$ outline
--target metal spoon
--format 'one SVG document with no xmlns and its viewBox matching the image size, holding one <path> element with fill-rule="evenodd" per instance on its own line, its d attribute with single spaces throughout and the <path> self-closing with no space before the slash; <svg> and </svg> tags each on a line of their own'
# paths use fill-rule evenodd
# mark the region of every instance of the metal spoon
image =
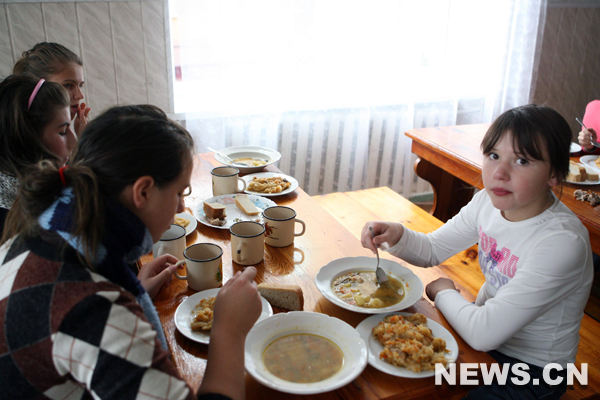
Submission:
<svg viewBox="0 0 600 400">
<path fill-rule="evenodd" d="M 592 135 L 590 135 L 590 140 L 593 145 L 597 147 L 600 147 L 600 143 L 593 139 Z M 578 123 L 582 125 L 582 127 L 588 130 L 588 129 L 584 124 L 579 118 L 575 118 Z"/>
<path fill-rule="evenodd" d="M 230 165 L 237 166 L 248 167 L 248 165 L 243 163 L 237 163 L 235 162 L 229 157 L 223 153 L 213 149 L 211 147 L 207 147 L 208 150 L 220 155 L 222 157 L 227 161 L 228 161 Z"/>
<path fill-rule="evenodd" d="M 376 246 L 376 254 L 377 258 L 376 275 L 377 282 L 380 287 L 383 283 L 388 281 L 388 277 L 383 269 L 379 267 L 380 260 L 378 250 L 378 246 Z M 372 226 L 368 226 L 373 239 L 375 236 Z"/>
</svg>

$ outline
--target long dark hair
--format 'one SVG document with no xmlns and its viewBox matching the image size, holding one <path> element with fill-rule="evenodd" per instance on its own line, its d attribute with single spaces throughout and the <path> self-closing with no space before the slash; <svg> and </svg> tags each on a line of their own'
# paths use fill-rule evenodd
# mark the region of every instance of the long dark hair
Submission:
<svg viewBox="0 0 600 400">
<path fill-rule="evenodd" d="M 103 238 L 104 232 L 104 216 L 108 200 L 117 200 L 124 189 L 142 176 L 151 176 L 159 187 L 164 187 L 176 180 L 192 160 L 193 139 L 186 130 L 166 117 L 165 113 L 156 107 L 148 105 L 113 107 L 90 122 L 81 138 L 78 148 L 69 166 L 63 172 L 68 186 L 72 188 L 75 194 L 74 219 L 71 234 L 79 239 L 84 251 L 85 261 L 90 265 Z M 38 231 L 38 217 L 57 199 L 64 187 L 57 166 L 47 162 L 42 162 L 28 170 L 21 184 L 20 192 L 7 217 L 2 243 L 18 234 L 25 237 L 33 235 Z"/>
<path fill-rule="evenodd" d="M 70 103 L 69 97 L 65 89 L 58 83 L 45 81 L 39 89 L 30 107 L 28 105 L 31 95 L 40 80 L 27 76 L 9 75 L 0 85 L 0 172 L 12 176 L 21 176 L 27 167 L 44 159 L 54 160 L 58 157 L 43 143 L 42 138 L 43 129 L 50 123 L 60 110 L 69 107 Z"/>
<path fill-rule="evenodd" d="M 83 66 L 82 59 L 73 52 L 61 44 L 49 42 L 36 43 L 32 49 L 23 52 L 22 56 L 16 63 L 13 68 L 13 74 L 25 74 L 38 79 L 42 78 L 47 79 L 51 75 L 59 73 L 66 63 L 74 63 Z"/>
</svg>

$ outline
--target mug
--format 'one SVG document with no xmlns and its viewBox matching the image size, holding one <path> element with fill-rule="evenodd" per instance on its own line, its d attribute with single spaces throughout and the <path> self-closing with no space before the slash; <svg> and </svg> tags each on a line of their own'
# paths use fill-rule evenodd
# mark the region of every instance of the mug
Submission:
<svg viewBox="0 0 600 400">
<path fill-rule="evenodd" d="M 218 287 L 222 284 L 222 256 L 223 252 L 220 246 L 210 243 L 198 243 L 190 246 L 184 252 L 184 259 L 180 260 L 176 265 L 186 264 L 187 270 L 187 276 L 181 276 L 177 271 L 174 276 L 180 280 L 188 280 L 188 287 L 196 291 L 201 291 Z"/>
<path fill-rule="evenodd" d="M 153 246 L 153 257 L 156 258 L 164 254 L 168 253 L 180 259 L 183 259 L 186 246 L 186 229 L 179 225 L 171 224 L 170 228 L 164 232 L 160 239 Z"/>
<path fill-rule="evenodd" d="M 212 182 L 213 196 L 237 193 L 238 192 L 244 192 L 246 189 L 246 182 L 241 178 L 239 178 L 239 169 L 234 167 L 223 166 L 214 168 L 211 170 L 212 178 Z M 240 190 L 238 183 L 242 182 L 242 187 Z"/>
<path fill-rule="evenodd" d="M 292 208 L 284 206 L 273 206 L 264 210 L 263 214 L 265 221 L 265 243 L 274 247 L 286 247 L 294 243 L 294 237 L 304 235 L 306 227 L 305 224 L 302 220 L 296 218 L 296 212 Z M 302 225 L 302 229 L 300 233 L 295 233 L 295 224 L 298 223 Z"/>
<path fill-rule="evenodd" d="M 262 224 L 252 221 L 243 221 L 233 224 L 230 228 L 231 237 L 232 255 L 233 261 L 241 265 L 254 265 L 260 263 L 264 257 L 264 236 L 265 228 Z"/>
</svg>

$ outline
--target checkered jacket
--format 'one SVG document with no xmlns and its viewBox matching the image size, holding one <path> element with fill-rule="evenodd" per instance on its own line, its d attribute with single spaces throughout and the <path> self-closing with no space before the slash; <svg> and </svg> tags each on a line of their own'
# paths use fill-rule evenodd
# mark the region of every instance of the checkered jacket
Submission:
<svg viewBox="0 0 600 400">
<path fill-rule="evenodd" d="M 131 293 L 82 266 L 72 252 L 66 251 L 59 258 L 55 249 L 48 241 L 38 238 L 10 242 L 0 248 L 0 399 L 165 399 L 194 399 L 192 391 L 178 375 L 168 356 L 157 339 L 157 334 L 145 317 L 142 309 Z"/>
</svg>

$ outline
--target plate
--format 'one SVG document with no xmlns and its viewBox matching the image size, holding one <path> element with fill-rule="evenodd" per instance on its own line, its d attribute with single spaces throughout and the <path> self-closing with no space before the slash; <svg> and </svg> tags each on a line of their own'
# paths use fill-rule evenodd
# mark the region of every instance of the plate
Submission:
<svg viewBox="0 0 600 400">
<path fill-rule="evenodd" d="M 191 313 L 194 308 L 202 299 L 210 297 L 216 297 L 220 289 L 220 287 L 199 292 L 189 297 L 180 304 L 176 310 L 174 318 L 177 329 L 186 337 L 196 342 L 208 344 L 210 340 L 210 331 L 196 332 L 192 331 L 190 327 L 190 321 Z M 257 322 L 269 317 L 274 314 L 271 305 L 261 295 L 262 311 L 257 321 Z"/>
<path fill-rule="evenodd" d="M 600 168 L 596 167 L 595 160 L 600 156 L 594 155 L 588 155 L 580 157 L 580 162 L 584 165 L 591 168 L 596 172 L 600 172 Z M 600 184 L 600 180 L 591 181 L 589 180 L 579 182 L 567 180 L 565 179 L 566 182 L 571 183 L 577 185 L 596 185 Z"/>
<path fill-rule="evenodd" d="M 246 190 L 245 193 L 254 194 L 266 197 L 282 196 L 292 192 L 297 189 L 299 185 L 297 180 L 290 176 L 280 173 L 262 172 L 243 176 L 242 179 L 246 182 L 246 186 L 251 182 L 254 177 L 261 178 L 281 177 L 286 179 L 291 184 L 289 188 L 279 193 L 263 193 Z"/>
<path fill-rule="evenodd" d="M 570 153 L 576 153 L 582 151 L 582 147 L 579 144 L 571 142 L 570 147 Z"/>
<path fill-rule="evenodd" d="M 348 257 L 335 260 L 322 267 L 317 274 L 315 278 L 317 287 L 324 296 L 333 303 L 343 308 L 360 313 L 371 314 L 380 314 L 403 310 L 413 305 L 422 297 L 423 289 L 423 284 L 419 277 L 409 269 L 395 262 L 385 259 L 380 259 L 380 265 L 386 272 L 402 282 L 405 287 L 405 296 L 402 301 L 391 306 L 380 308 L 366 308 L 348 304 L 343 301 L 333 293 L 331 286 L 332 282 L 338 277 L 351 272 L 364 271 L 375 271 L 376 262 L 376 258 L 372 257 Z"/>
<path fill-rule="evenodd" d="M 262 221 L 262 213 L 255 216 L 250 216 L 242 212 L 235 204 L 235 197 L 238 194 L 228 194 L 226 195 L 220 195 L 195 203 L 192 208 L 192 211 L 199 222 L 207 226 L 220 229 L 228 229 L 235 223 L 234 220 L 238 218 L 244 221 L 256 220 L 258 219 Z M 203 209 L 203 202 L 215 203 L 214 202 L 222 204 L 226 206 L 226 212 L 227 216 L 225 225 L 221 226 L 216 226 L 209 223 L 206 219 L 206 215 Z M 269 207 L 276 206 L 276 203 L 269 199 L 261 196 L 248 194 L 248 197 L 259 209 L 264 210 Z"/>
<path fill-rule="evenodd" d="M 186 231 L 186 236 L 193 232 L 196 228 L 197 226 L 197 222 L 196 218 L 192 215 L 188 213 L 184 212 L 181 213 L 179 213 L 175 216 L 186 220 L 190 223 L 185 227 Z"/>
<path fill-rule="evenodd" d="M 379 357 L 380 352 L 385 348 L 376 340 L 372 334 L 372 329 L 388 315 L 398 315 L 408 316 L 412 313 L 397 312 L 383 315 L 384 314 L 370 316 L 364 320 L 357 326 L 356 330 L 366 342 L 369 352 L 368 359 L 368 363 L 375 368 L 391 375 L 408 378 L 423 378 L 436 375 L 434 370 L 429 371 L 415 372 L 403 367 L 398 367 L 383 361 Z M 445 355 L 449 362 L 455 362 L 458 356 L 459 352 L 457 341 L 449 331 L 437 322 L 427 318 L 427 325 L 432 331 L 433 336 L 443 338 L 446 342 L 446 349 L 450 351 Z"/>
<path fill-rule="evenodd" d="M 267 166 L 275 163 L 280 160 L 281 154 L 276 150 L 261 146 L 235 146 L 233 147 L 229 147 L 219 150 L 219 152 L 225 154 L 233 160 L 240 158 L 254 158 L 263 159 L 267 161 L 266 165 L 247 167 L 234 166 L 239 169 L 241 173 L 252 173 L 262 171 Z M 226 165 L 230 165 L 228 161 L 216 152 L 213 157 L 219 162 Z"/>
<path fill-rule="evenodd" d="M 245 363 L 246 371 L 258 381 L 268 387 L 282 392 L 298 394 L 311 394 L 327 392 L 344 386 L 360 375 L 366 366 L 367 360 L 367 346 L 365 342 L 354 328 L 342 320 L 319 313 L 301 311 L 297 312 L 280 313 L 261 321 L 254 325 L 247 336 L 245 344 Z M 308 383 L 295 383 L 283 380 L 270 373 L 264 365 L 262 356 L 267 346 L 278 338 L 295 333 L 309 333 L 329 339 L 341 349 L 344 355 L 344 363 L 342 369 L 332 376 L 320 382 Z"/>
</svg>

